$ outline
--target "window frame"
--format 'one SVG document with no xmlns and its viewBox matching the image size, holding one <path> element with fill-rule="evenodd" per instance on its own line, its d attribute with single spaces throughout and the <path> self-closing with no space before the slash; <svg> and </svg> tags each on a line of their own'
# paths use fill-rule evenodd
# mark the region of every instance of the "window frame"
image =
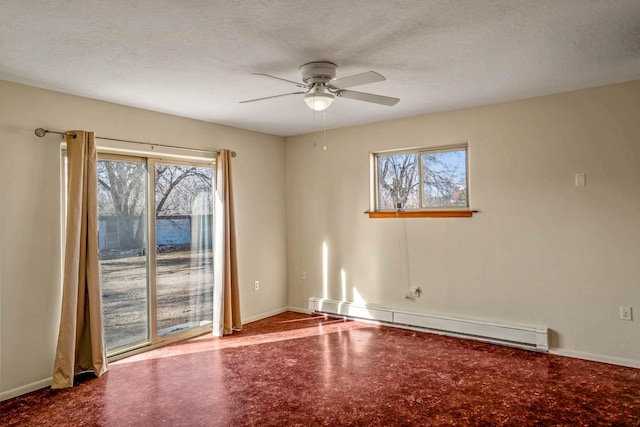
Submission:
<svg viewBox="0 0 640 427">
<path fill-rule="evenodd" d="M 215 191 L 215 162 L 204 158 L 201 162 L 193 159 L 174 158 L 170 156 L 154 155 L 143 155 L 117 154 L 110 150 L 98 150 L 98 160 L 133 161 L 145 164 L 147 170 L 145 175 L 146 183 L 146 234 L 147 238 L 146 247 L 147 292 L 148 328 L 148 338 L 135 343 L 107 350 L 108 361 L 114 361 L 124 357 L 177 342 L 207 333 L 212 331 L 213 323 L 194 327 L 175 333 L 167 335 L 159 335 L 158 328 L 158 318 L 157 305 L 158 297 L 157 254 L 154 249 L 157 241 L 156 230 L 155 199 L 156 163 L 167 163 L 203 167 L 212 169 L 214 181 L 211 191 Z M 215 201 L 215 195 L 211 196 Z"/>
<path fill-rule="evenodd" d="M 403 217 L 407 218 L 424 217 L 471 217 L 475 211 L 470 209 L 470 179 L 469 174 L 470 143 L 466 141 L 447 145 L 414 147 L 370 152 L 370 197 L 369 210 L 365 212 L 371 218 L 398 218 Z M 442 206 L 424 207 L 424 181 L 422 155 L 432 153 L 443 153 L 463 150 L 465 154 L 465 172 L 466 206 Z M 380 209 L 379 197 L 380 193 L 379 178 L 379 158 L 383 157 L 404 154 L 417 154 L 418 170 L 418 208 L 384 209 Z"/>
</svg>

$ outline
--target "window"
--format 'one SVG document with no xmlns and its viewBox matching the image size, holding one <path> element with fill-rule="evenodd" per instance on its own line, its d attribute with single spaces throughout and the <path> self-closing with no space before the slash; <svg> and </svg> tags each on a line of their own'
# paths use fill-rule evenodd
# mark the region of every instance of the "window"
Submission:
<svg viewBox="0 0 640 427">
<path fill-rule="evenodd" d="M 211 329 L 213 314 L 213 260 L 212 245 L 213 165 L 110 155 L 98 155 L 98 198 L 100 263 L 105 340 L 108 355 L 122 353 L 136 348 L 184 338 Z"/>
<path fill-rule="evenodd" d="M 466 144 L 433 149 L 413 149 L 376 153 L 372 154 L 372 204 L 370 214 L 378 212 L 385 213 L 413 212 L 414 216 L 470 216 L 470 215 L 454 213 L 469 212 L 467 171 L 468 167 L 468 147 Z M 424 215 L 414 215 L 424 211 Z M 447 215 L 442 213 L 455 211 Z M 436 215 L 428 215 L 433 211 Z"/>
<path fill-rule="evenodd" d="M 104 335 L 108 354 L 115 349 L 148 342 L 150 325 L 149 319 L 150 315 L 147 269 L 148 258 L 147 253 L 147 165 L 144 159 L 112 157 L 108 159 L 100 158 L 98 162 L 98 217 L 101 283 Z"/>
</svg>

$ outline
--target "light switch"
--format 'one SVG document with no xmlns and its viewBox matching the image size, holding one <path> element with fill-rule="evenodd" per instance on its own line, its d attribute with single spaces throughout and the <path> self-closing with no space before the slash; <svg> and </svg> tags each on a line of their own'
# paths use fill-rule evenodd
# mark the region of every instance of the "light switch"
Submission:
<svg viewBox="0 0 640 427">
<path fill-rule="evenodd" d="M 586 184 L 586 177 L 584 173 L 579 173 L 575 174 L 575 186 L 578 187 L 584 187 Z"/>
</svg>

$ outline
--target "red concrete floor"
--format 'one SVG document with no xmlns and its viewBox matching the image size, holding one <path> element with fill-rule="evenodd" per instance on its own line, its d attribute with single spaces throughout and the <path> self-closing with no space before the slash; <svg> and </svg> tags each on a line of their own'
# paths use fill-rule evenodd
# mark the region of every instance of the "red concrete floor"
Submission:
<svg viewBox="0 0 640 427">
<path fill-rule="evenodd" d="M 640 426 L 640 370 L 539 353 L 425 333 L 294 313 L 284 313 L 246 325 L 242 332 L 220 339 L 208 335 L 112 363 L 109 372 L 100 378 L 85 377 L 72 389 L 57 391 L 45 389 L 0 403 L 0 425 L 111 426 L 428 426 L 452 425 L 457 426 L 513 426 L 590 425 Z"/>
</svg>

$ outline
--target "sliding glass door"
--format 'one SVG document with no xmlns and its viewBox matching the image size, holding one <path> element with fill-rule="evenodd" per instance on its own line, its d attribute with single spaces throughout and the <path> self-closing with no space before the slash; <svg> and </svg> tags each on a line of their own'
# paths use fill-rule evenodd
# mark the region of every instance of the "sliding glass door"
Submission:
<svg viewBox="0 0 640 427">
<path fill-rule="evenodd" d="M 211 329 L 213 282 L 212 228 L 213 200 L 213 170 L 211 164 L 193 164 L 156 161 L 152 159 L 105 155 L 100 157 L 98 164 L 99 192 L 99 234 L 103 308 L 107 354 L 122 353 L 142 346 L 175 340 Z"/>
<path fill-rule="evenodd" d="M 213 205 L 212 192 L 213 170 L 205 167 L 160 163 L 155 163 L 155 234 L 157 251 L 156 260 L 156 285 L 157 335 L 161 337 L 199 326 L 212 324 L 213 273 L 212 232 L 212 221 Z"/>
</svg>

